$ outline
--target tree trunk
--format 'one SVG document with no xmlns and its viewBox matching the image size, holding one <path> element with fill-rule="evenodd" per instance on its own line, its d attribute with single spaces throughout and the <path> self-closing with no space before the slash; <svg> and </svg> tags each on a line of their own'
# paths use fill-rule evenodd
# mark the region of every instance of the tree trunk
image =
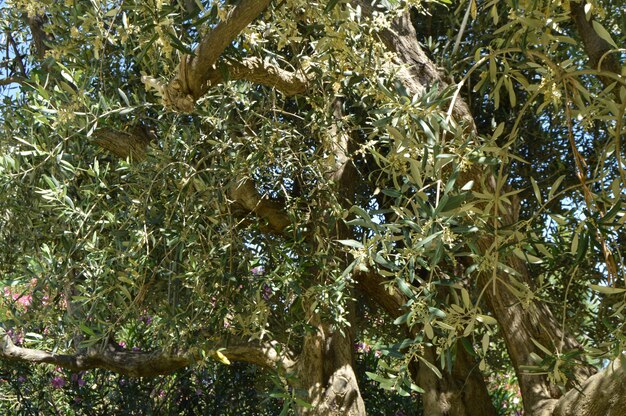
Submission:
<svg viewBox="0 0 626 416">
<path fill-rule="evenodd" d="M 354 350 L 352 334 L 350 328 L 344 328 L 343 333 L 320 322 L 318 315 L 312 315 L 310 322 L 315 330 L 306 336 L 298 365 L 297 376 L 297 386 L 304 392 L 304 399 L 311 407 L 299 406 L 298 411 L 299 415 L 316 415 L 325 416 L 336 415 L 357 416 L 366 415 L 364 403 L 362 399 L 353 366 L 353 354 Z"/>
<path fill-rule="evenodd" d="M 478 368 L 478 363 L 465 349 L 459 341 L 456 346 L 456 354 L 452 368 L 446 369 L 439 368 L 442 375 L 441 379 L 428 367 L 416 361 L 412 362 L 410 367 L 413 382 L 426 391 L 422 396 L 425 415 L 467 416 L 495 416 L 497 412 L 492 403 L 482 374 Z M 374 300 L 377 306 L 382 309 L 394 320 L 408 311 L 404 306 L 406 300 L 397 293 L 391 294 L 383 288 L 381 280 L 372 273 L 360 273 L 355 276 L 358 283 L 358 288 L 370 299 Z M 435 366 L 439 367 L 434 350 L 430 347 L 425 349 L 424 357 Z M 405 336 L 415 338 L 420 331 L 414 326 L 410 331 L 407 327 Z"/>
<path fill-rule="evenodd" d="M 622 355 L 603 371 L 588 378 L 587 380 L 580 388 L 572 389 L 565 394 L 558 402 L 551 416 L 624 416 L 626 413 L 626 375 L 624 363 L 626 356 Z"/>
<path fill-rule="evenodd" d="M 560 390 L 549 382 L 547 376 L 542 374 L 530 374 L 521 370 L 522 366 L 535 364 L 531 361 L 531 352 L 541 356 L 545 355 L 532 341 L 533 339 L 549 349 L 559 353 L 581 348 L 575 338 L 563 332 L 554 316 L 545 304 L 532 300 L 524 304 L 507 288 L 525 285 L 532 290 L 535 285 L 524 262 L 511 255 L 500 260 L 520 275 L 517 279 L 511 274 L 498 272 L 496 284 L 492 281 L 493 273 L 483 274 L 479 280 L 479 290 L 488 285 L 485 291 L 486 302 L 498 321 L 506 342 L 508 352 L 518 377 L 526 413 L 532 415 L 550 415 L 562 394 Z M 420 47 L 411 20 L 407 14 L 395 20 L 390 30 L 386 30 L 381 33 L 381 38 L 390 51 L 395 52 L 399 64 L 404 67 L 397 76 L 410 94 L 419 94 L 437 84 L 443 89 L 447 84 L 439 69 L 434 65 Z M 458 123 L 463 124 L 469 135 L 476 131 L 469 108 L 461 98 L 457 96 L 451 114 Z M 495 191 L 495 182 L 488 172 L 475 168 L 462 174 L 458 182 L 465 183 L 472 179 L 477 183 L 484 183 Z M 574 380 L 569 384 L 570 388 L 583 382 L 595 372 L 591 367 L 582 363 L 573 369 Z M 513 201 L 513 206 L 509 207 L 509 212 L 499 214 L 501 227 L 516 223 L 519 210 L 519 201 Z M 486 235 L 479 242 L 480 254 L 484 255 L 493 249 L 493 236 Z M 449 396 L 435 390 L 435 393 L 427 393 L 427 403 L 429 394 L 441 401 L 447 401 Z M 436 389 L 430 377 L 425 375 L 419 379 L 432 389 Z M 438 414 L 438 410 L 434 406 L 431 410 L 427 410 L 425 414 Z M 371 6 L 361 0 L 362 8 L 371 11 Z M 471 408 L 471 398 L 465 396 L 467 408 Z M 450 406 L 450 412 L 456 411 Z M 598 413 L 587 413 L 592 416 Z"/>
<path fill-rule="evenodd" d="M 310 309 L 309 302 L 305 301 L 305 307 L 308 312 L 308 323 L 313 326 L 314 331 L 306 335 L 302 354 L 299 363 L 299 382 L 306 391 L 307 402 L 312 404 L 312 408 L 300 407 L 298 412 L 302 415 L 339 415 L 354 416 L 366 414 L 365 406 L 361 396 L 353 366 L 354 354 L 354 338 L 353 327 L 337 328 L 321 321 L 318 313 Z M 326 176 L 335 183 L 339 203 L 346 209 L 352 204 L 356 172 L 348 156 L 351 136 L 340 126 L 343 115 L 343 101 L 337 96 L 333 101 L 330 109 L 333 122 L 327 139 L 330 155 L 324 166 Z M 329 233 L 335 239 L 351 238 L 351 232 L 340 219 L 332 219 L 338 226 Z M 348 308 L 348 319 L 353 322 L 354 314 L 354 302 L 350 301 Z M 347 256 L 341 263 L 347 266 Z"/>
<path fill-rule="evenodd" d="M 443 378 L 439 379 L 435 373 L 425 365 L 420 365 L 415 382 L 424 390 L 423 399 L 424 415 L 435 416 L 495 416 L 497 412 L 493 405 L 485 384 L 476 362 L 467 352 L 459 341 L 456 347 L 456 359 L 451 370 L 441 370 Z M 438 361 L 433 347 L 427 347 L 424 352 L 424 358 L 434 364 Z"/>
</svg>

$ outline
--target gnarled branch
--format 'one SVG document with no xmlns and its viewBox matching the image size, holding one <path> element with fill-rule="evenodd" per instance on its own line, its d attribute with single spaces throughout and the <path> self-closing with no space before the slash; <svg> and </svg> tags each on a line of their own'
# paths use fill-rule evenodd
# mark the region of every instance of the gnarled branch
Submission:
<svg viewBox="0 0 626 416">
<path fill-rule="evenodd" d="M 79 371 L 100 368 L 109 370 L 118 373 L 138 377 L 151 377 L 162 374 L 169 374 L 192 363 L 192 358 L 182 355 L 166 355 L 160 352 L 147 352 L 119 351 L 111 346 L 100 350 L 91 350 L 84 354 L 69 355 L 51 353 L 41 350 L 19 347 L 15 345 L 8 334 L 4 333 L 0 339 L 0 357 L 12 360 L 34 363 L 45 363 L 54 365 L 74 371 Z"/>
<path fill-rule="evenodd" d="M 601 415 L 612 416 L 623 415 L 626 408 L 626 371 L 620 357 L 604 370 L 588 378 L 580 388 L 573 388 L 559 399 L 551 416 Z"/>
<path fill-rule="evenodd" d="M 98 129 L 94 134 L 94 142 L 103 148 L 109 151 L 118 157 L 125 159 L 129 158 L 134 161 L 141 161 L 145 159 L 148 146 L 151 138 L 149 133 L 142 127 L 138 126 L 131 131 L 133 132 L 127 132 L 116 130 L 109 128 Z"/>
<path fill-rule="evenodd" d="M 99 368 L 134 377 L 150 377 L 169 374 L 192 364 L 195 360 L 192 353 L 166 354 L 160 351 L 149 352 L 133 351 L 124 350 L 109 343 L 105 347 L 97 349 L 93 348 L 84 353 L 73 354 L 56 354 L 41 350 L 16 346 L 8 334 L 0 329 L 0 358 L 37 364 L 49 364 L 75 371 L 81 371 Z M 269 368 L 279 367 L 286 371 L 293 369 L 296 363 L 292 358 L 291 352 L 274 341 L 257 344 L 253 343 L 242 343 L 224 348 L 220 348 L 220 352 L 231 360 L 249 363 Z"/>
<path fill-rule="evenodd" d="M 308 86 L 308 80 L 304 73 L 292 72 L 286 70 L 255 57 L 243 59 L 241 62 L 233 61 L 228 61 L 225 65 L 230 79 L 235 80 L 246 80 L 255 83 L 275 88 L 284 94 L 289 96 L 304 93 Z M 202 95 L 207 91 L 210 86 L 223 82 L 223 73 L 213 67 L 209 72 L 207 77 L 207 81 L 202 91 Z"/>
<path fill-rule="evenodd" d="M 621 74 L 620 64 L 616 54 L 609 53 L 614 48 L 604 39 L 598 35 L 593 26 L 593 18 L 587 19 L 585 13 L 583 1 L 576 2 L 572 1 L 570 5 L 571 16 L 575 24 L 584 46 L 585 51 L 589 58 L 592 67 L 601 71 L 607 71 L 619 75 Z M 608 77 L 599 75 L 605 87 L 607 87 L 615 81 Z M 616 94 L 618 101 L 620 94 Z"/>
<path fill-rule="evenodd" d="M 281 234 L 291 222 L 284 209 L 283 205 L 277 201 L 273 201 L 266 197 L 260 195 L 256 189 L 254 182 L 250 179 L 245 179 L 234 183 L 230 190 L 229 195 L 232 200 L 244 209 L 255 214 L 260 218 L 267 221 L 271 231 Z"/>
<path fill-rule="evenodd" d="M 225 19 L 219 23 L 203 37 L 194 52 L 193 56 L 183 56 L 180 63 L 177 76 L 164 89 L 164 97 L 165 104 L 170 106 L 174 109 L 183 112 L 191 112 L 197 99 L 201 97 L 208 89 L 208 79 L 218 59 L 223 52 L 241 32 L 247 26 L 266 9 L 272 0 L 243 0 L 230 11 Z"/>
</svg>

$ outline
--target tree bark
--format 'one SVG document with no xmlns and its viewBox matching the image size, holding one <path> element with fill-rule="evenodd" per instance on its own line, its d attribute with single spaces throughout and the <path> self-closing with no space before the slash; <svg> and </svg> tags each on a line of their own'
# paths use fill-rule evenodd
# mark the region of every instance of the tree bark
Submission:
<svg viewBox="0 0 626 416">
<path fill-rule="evenodd" d="M 306 336 L 301 360 L 300 379 L 307 392 L 312 408 L 300 408 L 301 415 L 335 415 L 358 416 L 367 414 L 353 367 L 354 355 L 354 330 L 352 326 L 340 328 L 334 327 L 321 321 L 318 313 L 309 309 L 309 322 L 316 330 Z M 331 106 L 331 117 L 333 121 L 329 132 L 328 143 L 330 157 L 326 159 L 324 168 L 327 177 L 334 182 L 339 202 L 349 206 L 353 198 L 353 190 L 355 169 L 349 158 L 349 149 L 350 135 L 340 126 L 343 115 L 343 101 L 336 96 Z M 349 238 L 352 232 L 338 219 L 336 231 L 330 230 L 330 235 L 337 239 Z M 353 323 L 354 313 L 354 302 L 348 301 L 348 321 Z"/>
<path fill-rule="evenodd" d="M 504 336 L 509 354 L 518 377 L 526 412 L 533 415 L 550 415 L 557 403 L 557 399 L 562 396 L 560 390 L 549 382 L 546 375 L 532 374 L 522 371 L 523 366 L 534 364 L 531 359 L 531 352 L 540 356 L 545 354 L 530 340 L 534 339 L 543 345 L 559 353 L 581 348 L 576 339 L 562 332 L 559 324 L 546 305 L 534 300 L 523 306 L 516 294 L 508 289 L 522 283 L 532 289 L 535 282 L 522 261 L 510 255 L 501 261 L 518 274 L 517 278 L 510 273 L 498 272 L 496 285 L 492 280 L 493 274 L 483 274 L 479 280 L 479 288 L 488 286 L 485 291 L 486 302 L 496 318 Z M 408 13 L 395 20 L 391 28 L 381 33 L 381 39 L 390 50 L 396 53 L 398 61 L 405 68 L 400 72 L 399 79 L 410 94 L 419 94 L 437 84 L 443 89 L 447 84 L 441 72 L 430 60 L 420 47 Z M 451 114 L 469 135 L 476 131 L 469 108 L 459 96 L 451 105 Z M 489 173 L 475 167 L 459 175 L 460 184 L 473 180 L 477 183 L 484 183 L 496 193 L 495 181 Z M 519 201 L 513 201 L 508 213 L 495 213 L 500 216 L 500 225 L 504 227 L 516 223 L 519 210 Z M 574 383 L 580 383 L 593 374 L 594 370 L 582 363 L 574 369 Z M 479 247 L 483 255 L 493 249 L 493 236 L 486 235 L 479 240 Z M 372 8 L 365 1 L 360 4 L 371 12 Z"/>
<path fill-rule="evenodd" d="M 482 374 L 478 368 L 478 363 L 465 349 L 459 340 L 456 346 L 456 358 L 451 369 L 439 369 L 442 375 L 442 380 L 428 367 L 418 362 L 412 362 L 411 367 L 413 381 L 426 392 L 422 395 L 425 415 L 468 416 L 495 416 L 497 412 L 491 400 Z M 367 297 L 371 299 L 393 319 L 397 318 L 407 312 L 405 305 L 406 299 L 399 293 L 395 291 L 390 294 L 382 285 L 384 281 L 372 273 L 358 273 L 355 277 L 358 283 L 358 287 Z M 431 346 L 425 349 L 425 357 L 429 362 L 438 367 L 438 362 Z M 406 336 L 414 338 L 419 334 L 417 326 L 406 330 Z"/>
<path fill-rule="evenodd" d="M 558 402 L 552 414 L 554 416 L 622 416 L 626 414 L 626 375 L 624 363 L 626 356 L 622 355 L 603 371 L 588 378 L 586 382 L 578 389 L 572 389 L 565 394 Z"/>
<path fill-rule="evenodd" d="M 584 8 L 585 0 L 570 1 L 570 7 L 571 17 L 576 25 L 577 31 L 581 39 L 586 53 L 590 60 L 590 66 L 594 69 L 612 74 L 621 75 L 621 66 L 617 56 L 617 51 L 604 39 L 598 35 L 593 26 L 593 17 L 587 20 Z M 599 76 L 605 88 L 615 82 L 616 80 L 600 72 Z M 615 98 L 619 102 L 621 98 L 619 93 L 615 93 Z"/>
<path fill-rule="evenodd" d="M 514 273 L 483 274 L 479 280 L 479 289 L 486 286 L 485 301 L 499 323 L 514 367 L 517 373 L 527 415 L 619 415 L 626 408 L 624 371 L 617 361 L 599 375 L 582 363 L 574 369 L 574 381 L 582 386 L 580 390 L 572 388 L 564 395 L 542 375 L 528 374 L 521 369 L 532 363 L 531 354 L 543 355 L 531 339 L 559 353 L 580 348 L 579 342 L 564 332 L 547 306 L 535 300 L 522 304 L 517 294 L 508 288 L 521 284 L 533 288 L 533 279 L 523 261 L 511 256 L 501 259 Z M 305 398 L 313 407 L 300 407 L 300 414 L 336 415 L 334 414 L 363 415 L 365 410 L 353 369 L 353 335 L 350 328 L 339 329 L 321 321 L 314 312 L 309 319 L 314 330 L 305 336 L 303 351 L 297 363 L 288 359 L 287 368 L 297 368 L 296 386 L 305 390 Z M 164 89 L 173 109 L 191 112 L 196 101 L 216 82 L 222 82 L 221 74 L 214 66 L 223 52 L 247 25 L 263 12 L 272 1 L 242 0 L 225 20 L 214 27 L 200 42 L 193 56 L 183 57 L 176 78 Z M 424 399 L 427 415 L 495 415 L 493 406 L 479 406 L 488 402 L 487 390 L 472 357 L 458 344 L 456 366 L 440 380 L 424 366 L 417 368 L 415 379 L 427 390 Z M 0 356 L 24 361 L 50 363 L 73 369 L 102 368 L 138 376 L 168 373 L 190 363 L 190 358 L 183 356 L 165 356 L 159 353 L 133 353 L 108 349 L 86 355 L 59 355 L 15 346 L 5 334 L 0 341 Z M 420 47 L 408 14 L 395 21 L 391 29 L 380 32 L 381 39 L 402 66 L 399 79 L 411 94 L 420 94 L 436 85 L 446 86 L 446 78 Z M 254 58 L 246 58 L 239 62 L 226 62 L 233 77 L 276 87 L 289 95 L 306 91 L 308 81 L 305 76 L 288 72 Z M 232 186 L 229 192 L 234 202 L 268 222 L 270 231 L 281 234 L 291 222 L 280 205 L 258 194 L 252 181 L 244 181 Z M 340 199 L 347 199 L 354 187 L 352 166 L 348 155 L 349 137 L 336 128 L 334 141 L 330 144 L 329 177 L 338 183 Z M 149 140 L 129 133 L 110 135 L 111 130 L 96 134 L 96 142 L 119 156 L 142 160 Z M 609 49 L 585 18 L 582 4 L 572 2 L 572 15 L 594 68 Z M 369 286 L 366 275 L 359 278 L 359 286 L 392 316 L 401 313 L 404 302 L 395 295 L 386 296 L 382 287 Z M 271 366 L 286 362 L 269 350 L 253 350 L 243 347 L 223 352 L 234 359 L 262 361 L 261 365 Z M 471 113 L 464 100 L 455 98 L 451 105 L 451 114 L 457 123 L 463 124 L 469 134 L 475 131 Z M 42 58 L 47 48 L 42 30 L 43 19 L 29 19 L 37 55 Z M 463 174 L 460 183 L 476 179 L 478 183 L 492 184 L 489 173 L 473 169 Z M 501 227 L 517 222 L 517 201 L 507 213 L 497 213 Z M 619 69 L 613 56 L 607 54 L 600 69 L 619 74 Z M 486 234 L 478 243 L 482 254 L 492 251 L 494 238 Z M 356 0 L 368 14 L 373 11 L 370 1 Z M 436 362 L 435 352 L 427 347 L 425 354 L 428 361 Z M 335 115 L 341 119 L 341 114 L 335 102 Z M 17 81 L 9 78 L 0 82 L 4 84 Z"/>
<path fill-rule="evenodd" d="M 298 412 L 302 415 L 312 415 L 329 416 L 334 415 L 361 416 L 366 414 L 365 408 L 353 368 L 353 337 L 349 328 L 344 328 L 343 332 L 321 323 L 317 315 L 312 315 L 310 321 L 315 330 L 305 337 L 302 353 L 299 360 L 297 377 L 298 385 L 305 392 L 305 399 L 311 407 L 299 407 Z"/>
</svg>

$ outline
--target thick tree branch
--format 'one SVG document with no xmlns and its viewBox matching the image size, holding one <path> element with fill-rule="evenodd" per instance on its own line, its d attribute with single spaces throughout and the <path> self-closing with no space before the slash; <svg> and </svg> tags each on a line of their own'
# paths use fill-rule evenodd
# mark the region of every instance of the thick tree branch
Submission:
<svg viewBox="0 0 626 416">
<path fill-rule="evenodd" d="M 227 18 L 218 24 L 207 34 L 203 37 L 195 51 L 193 56 L 187 66 L 188 73 L 186 74 L 189 84 L 190 90 L 197 99 L 201 96 L 200 92 L 204 83 L 206 75 L 222 53 L 242 31 L 246 27 L 264 11 L 271 2 L 271 0 L 243 0 L 228 14 Z"/>
<path fill-rule="evenodd" d="M 357 283 L 357 287 L 366 297 L 374 300 L 376 304 L 384 310 L 391 318 L 396 319 L 407 311 L 404 305 L 407 299 L 395 289 L 390 293 L 384 286 L 385 280 L 375 272 L 358 272 L 353 276 Z"/>
<path fill-rule="evenodd" d="M 44 25 L 48 19 L 43 15 L 39 15 L 29 16 L 24 13 L 24 17 L 31 31 L 32 39 L 32 44 L 36 57 L 40 59 L 45 59 L 45 54 L 50 48 L 47 43 L 54 39 L 51 35 L 47 34 L 44 29 Z"/>
<path fill-rule="evenodd" d="M 266 197 L 259 194 L 252 179 L 244 179 L 233 184 L 230 190 L 229 195 L 234 202 L 247 211 L 251 212 L 267 222 L 271 231 L 279 234 L 282 233 L 291 222 L 284 209 L 283 205 L 277 201 L 273 201 Z"/>
<path fill-rule="evenodd" d="M 74 371 L 79 371 L 100 368 L 109 370 L 118 373 L 136 377 L 151 377 L 162 374 L 169 374 L 192 363 L 191 357 L 179 355 L 168 356 L 158 352 L 141 352 L 119 351 L 111 347 L 101 350 L 92 350 L 87 353 L 74 355 L 49 353 L 41 350 L 19 347 L 15 345 L 8 334 L 2 333 L 0 340 L 0 357 L 7 359 L 32 363 L 45 363 L 54 365 Z"/>
<path fill-rule="evenodd" d="M 524 263 L 512 255 L 500 260 L 518 274 L 518 279 L 512 273 L 498 272 L 497 277 L 490 273 L 482 273 L 479 280 L 479 287 L 493 284 L 494 290 L 488 288 L 485 292 L 485 299 L 501 327 L 513 365 L 517 373 L 526 411 L 535 415 L 547 415 L 552 409 L 555 400 L 561 396 L 559 389 L 551 383 L 545 375 L 524 373 L 519 369 L 526 365 L 533 365 L 530 353 L 544 354 L 531 342 L 531 338 L 562 352 L 577 350 L 581 347 L 574 337 L 564 334 L 558 322 L 548 307 L 540 302 L 533 302 L 529 305 L 523 305 L 516 294 L 506 288 L 520 282 L 532 288 L 535 283 Z M 380 35 L 384 44 L 397 55 L 397 63 L 403 66 L 399 74 L 399 79 L 410 94 L 420 94 L 436 85 L 445 89 L 446 83 L 439 70 L 426 55 L 418 43 L 414 29 L 408 14 L 394 20 L 391 29 L 383 31 Z M 478 165 L 474 165 L 462 172 L 457 183 L 464 184 L 472 180 L 476 183 L 483 183 L 492 192 L 500 192 L 495 188 L 496 180 L 490 173 Z M 459 97 L 453 104 L 452 116 L 458 122 L 463 123 L 466 131 L 471 132 L 475 131 L 474 120 L 467 104 Z M 516 223 L 519 205 L 519 201 L 513 202 L 508 212 L 499 212 L 501 227 L 511 226 Z M 480 254 L 485 255 L 496 249 L 493 236 L 486 232 L 478 241 Z M 582 364 L 575 368 L 574 382 L 582 382 L 594 372 L 589 367 Z M 368 13 L 375 12 L 366 0 L 357 0 Z M 496 285 L 490 280 L 496 277 L 505 283 Z"/>
<path fill-rule="evenodd" d="M 235 203 L 237 208 L 253 213 L 261 219 L 266 221 L 271 232 L 282 234 L 291 221 L 285 211 L 283 204 L 268 198 L 259 194 L 254 183 L 250 178 L 233 183 L 229 190 L 229 197 Z M 103 148 L 111 152 L 118 157 L 135 161 L 141 161 L 145 159 L 148 146 L 151 139 L 150 133 L 142 126 L 137 126 L 130 133 L 109 128 L 98 129 L 94 134 L 94 142 Z"/>
<path fill-rule="evenodd" d="M 180 63 L 177 76 L 164 89 L 164 104 L 182 112 L 191 112 L 197 99 L 207 92 L 209 77 L 218 59 L 223 52 L 241 32 L 247 26 L 264 11 L 272 0 L 243 0 L 230 11 L 225 19 L 219 23 L 203 37 L 194 52 L 193 56 L 183 56 Z"/>
<path fill-rule="evenodd" d="M 148 146 L 151 139 L 149 132 L 145 130 L 142 126 L 138 126 L 130 132 L 126 132 L 107 128 L 97 130 L 94 134 L 94 142 L 103 148 L 109 151 L 118 157 L 125 159 L 129 158 L 134 161 L 141 161 L 145 159 Z"/>
<path fill-rule="evenodd" d="M 490 399 L 483 377 L 477 366 L 476 359 L 468 353 L 459 340 L 456 347 L 456 359 L 451 371 L 442 371 L 443 379 L 439 379 L 430 369 L 416 361 L 411 364 L 414 377 L 421 387 L 427 390 L 426 396 L 423 401 L 425 414 L 438 414 L 442 412 L 459 415 L 479 414 L 483 416 L 490 416 L 495 415 L 496 411 Z M 385 279 L 373 272 L 358 272 L 354 277 L 357 282 L 357 286 L 368 298 L 372 299 L 394 320 L 409 311 L 405 304 L 408 299 L 394 288 L 391 293 L 384 287 Z M 407 327 L 407 336 L 416 337 L 422 330 L 420 326 Z M 438 361 L 432 348 L 426 348 L 425 352 L 427 359 L 434 364 Z"/>
<path fill-rule="evenodd" d="M 607 41 L 600 37 L 593 27 L 593 18 L 587 19 L 585 14 L 584 5 L 585 2 L 582 0 L 577 2 L 575 1 L 570 2 L 570 6 L 571 16 L 575 23 L 578 32 L 582 40 L 586 52 L 590 60 L 591 67 L 600 71 L 607 71 L 619 75 L 621 74 L 621 67 L 616 53 L 609 53 L 613 48 Z M 615 81 L 612 78 L 599 75 L 605 87 L 607 87 Z M 618 101 L 620 94 L 616 94 Z"/>
<path fill-rule="evenodd" d="M 257 346 L 247 345 L 233 345 L 220 350 L 229 360 L 245 362 L 272 369 L 278 367 L 287 372 L 290 372 L 294 370 L 296 362 L 293 358 L 293 354 L 285 347 L 280 345 L 275 341 L 265 342 Z"/>
<path fill-rule="evenodd" d="M 396 54 L 395 64 L 399 65 L 397 77 L 411 95 L 421 95 L 437 84 L 442 91 L 450 83 L 443 77 L 443 71 L 434 64 L 419 45 L 414 27 L 410 18 L 410 13 L 405 13 L 392 21 L 392 26 L 379 32 L 379 37 L 388 50 Z M 456 99 L 452 106 L 452 114 L 457 121 L 464 121 L 473 127 L 473 119 L 468 106 L 462 99 Z M 360 5 L 366 15 L 371 16 L 376 12 L 384 14 L 384 10 L 378 10 L 373 6 L 371 1 L 365 0 L 355 0 L 356 4 Z"/>
<path fill-rule="evenodd" d="M 37 364 L 49 364 L 75 371 L 81 371 L 99 368 L 134 377 L 153 377 L 159 375 L 166 375 L 192 364 L 196 360 L 192 354 L 180 354 L 168 355 L 159 351 L 151 352 L 125 351 L 111 344 L 101 349 L 92 349 L 85 353 L 73 354 L 56 354 L 41 350 L 20 347 L 15 345 L 7 333 L 0 329 L 0 358 Z M 253 343 L 241 344 L 219 349 L 221 353 L 231 360 L 254 364 L 268 368 L 274 368 L 279 367 L 285 371 L 292 371 L 296 363 L 290 351 L 276 342 L 272 341 L 256 345 Z"/>
<path fill-rule="evenodd" d="M 233 61 L 228 61 L 225 65 L 230 79 L 235 80 L 246 80 L 255 83 L 275 88 L 284 94 L 289 96 L 304 93 L 308 86 L 308 80 L 304 73 L 291 72 L 274 65 L 255 57 L 243 59 L 241 62 Z M 201 95 L 205 94 L 209 87 L 223 82 L 223 72 L 215 68 L 211 68 L 208 73 L 205 85 L 201 91 Z"/>
<path fill-rule="evenodd" d="M 625 368 L 621 361 L 626 357 L 622 356 L 621 359 L 617 359 L 606 369 L 588 378 L 581 387 L 572 389 L 559 399 L 551 416 L 576 416 L 580 415 L 599 416 L 622 416 L 626 410 L 626 375 Z"/>
</svg>

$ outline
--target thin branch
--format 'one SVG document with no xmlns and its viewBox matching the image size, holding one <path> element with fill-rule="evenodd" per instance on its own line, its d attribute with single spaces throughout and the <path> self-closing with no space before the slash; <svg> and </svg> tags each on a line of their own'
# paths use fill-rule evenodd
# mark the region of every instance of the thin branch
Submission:
<svg viewBox="0 0 626 416">
<path fill-rule="evenodd" d="M 24 65 L 22 59 L 23 55 L 21 55 L 18 47 L 10 31 L 7 31 L 7 37 L 8 41 L 11 45 L 15 55 L 14 61 L 15 60 L 20 68 L 21 73 L 24 77 L 28 76 Z"/>
<path fill-rule="evenodd" d="M 473 2 L 473 0 L 469 0 L 467 9 L 463 18 L 462 23 L 457 36 L 451 55 L 454 56 L 456 55 L 459 49 L 460 45 L 468 20 L 472 8 Z"/>
<path fill-rule="evenodd" d="M 11 77 L 0 79 L 0 86 L 3 86 L 12 84 L 16 83 L 17 84 L 24 84 L 26 81 L 26 79 L 22 77 L 16 76 L 12 76 L 14 77 Z"/>
</svg>

